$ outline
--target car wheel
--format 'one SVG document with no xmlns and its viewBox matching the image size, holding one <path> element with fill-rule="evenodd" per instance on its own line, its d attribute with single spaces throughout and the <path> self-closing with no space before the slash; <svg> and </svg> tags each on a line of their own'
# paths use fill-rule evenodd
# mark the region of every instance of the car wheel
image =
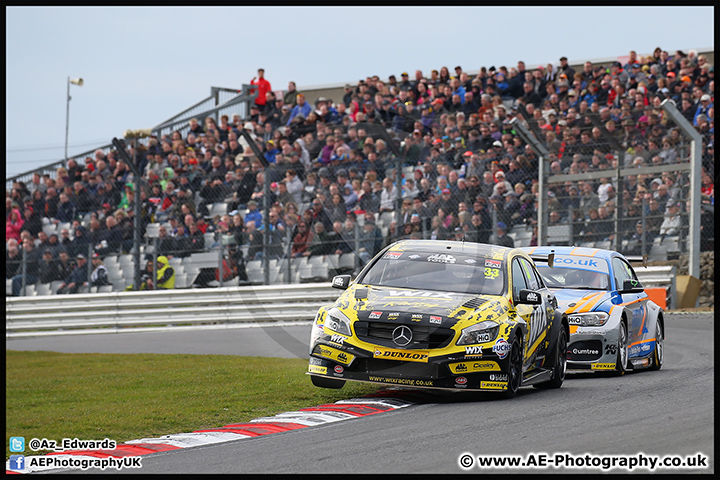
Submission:
<svg viewBox="0 0 720 480">
<path fill-rule="evenodd" d="M 653 356 L 653 364 L 650 370 L 658 370 L 663 366 L 664 346 L 663 333 L 661 324 L 659 320 L 656 323 L 656 333 L 655 348 Z"/>
<path fill-rule="evenodd" d="M 618 349 L 617 356 L 615 373 L 618 375 L 622 375 L 627 372 L 628 358 L 628 345 L 627 347 L 628 340 L 627 327 L 625 321 L 620 321 L 619 332 L 617 348 Z"/>
<path fill-rule="evenodd" d="M 522 349 L 519 342 L 516 338 L 513 342 L 510 353 L 508 373 L 508 388 L 503 393 L 504 398 L 513 398 L 516 394 L 522 382 L 522 374 L 523 360 Z"/>
<path fill-rule="evenodd" d="M 561 328 L 558 340 L 557 339 L 555 352 L 556 358 L 552 373 L 552 379 L 548 381 L 535 385 L 536 388 L 544 389 L 549 388 L 560 388 L 564 381 L 567 369 L 567 335 L 564 328 Z"/>
<path fill-rule="evenodd" d="M 323 377 L 315 376 L 311 376 L 311 380 L 314 386 L 323 388 L 334 389 L 339 389 L 343 387 L 346 381 L 345 380 L 341 380 Z"/>
</svg>

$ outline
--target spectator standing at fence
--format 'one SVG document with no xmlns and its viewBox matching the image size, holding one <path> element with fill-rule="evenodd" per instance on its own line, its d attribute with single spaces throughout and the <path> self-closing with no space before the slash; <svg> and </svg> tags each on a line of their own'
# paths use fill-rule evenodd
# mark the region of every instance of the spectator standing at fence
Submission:
<svg viewBox="0 0 720 480">
<path fill-rule="evenodd" d="M 42 255 L 41 256 L 40 250 L 35 248 L 32 238 L 27 237 L 23 241 L 23 251 L 25 256 L 26 270 L 25 285 L 32 285 L 38 282 L 39 278 L 39 267 Z M 13 296 L 20 296 L 22 287 L 22 265 L 20 265 L 16 274 L 12 279 L 12 292 Z"/>
<path fill-rule="evenodd" d="M 668 236 L 675 236 L 680 234 L 680 230 L 682 227 L 682 218 L 680 214 L 681 208 L 680 203 L 670 203 L 666 210 L 659 232 L 661 240 Z"/>
<path fill-rule="evenodd" d="M 255 104 L 259 106 L 261 112 L 264 110 L 267 102 L 267 92 L 272 90 L 271 85 L 269 81 L 265 79 L 264 74 L 265 72 L 263 68 L 259 68 L 257 72 L 257 76 L 252 79 L 250 83 L 252 85 L 257 85 L 258 87 L 257 97 L 255 100 Z"/>
<path fill-rule="evenodd" d="M 358 255 L 364 265 L 366 263 L 379 252 L 383 244 L 383 238 L 382 233 L 376 225 L 372 214 L 366 214 L 364 223 L 360 234 Z"/>
<path fill-rule="evenodd" d="M 293 80 L 288 83 L 288 87 L 283 97 L 283 103 L 291 108 L 293 108 L 297 103 L 296 97 L 300 92 L 297 91 L 296 84 Z"/>
</svg>

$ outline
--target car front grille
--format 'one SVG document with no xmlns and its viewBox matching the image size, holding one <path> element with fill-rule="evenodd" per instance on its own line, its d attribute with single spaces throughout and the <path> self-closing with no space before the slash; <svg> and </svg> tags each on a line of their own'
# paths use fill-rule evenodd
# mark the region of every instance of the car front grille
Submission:
<svg viewBox="0 0 720 480">
<path fill-rule="evenodd" d="M 454 336 L 454 330 L 447 328 L 409 324 L 404 324 L 411 329 L 413 334 L 411 343 L 403 348 L 410 349 L 431 349 L 442 348 L 448 345 Z M 356 334 L 360 340 L 367 342 L 389 347 L 394 348 L 399 347 L 392 341 L 393 331 L 401 324 L 393 323 L 373 322 L 359 321 L 354 324 Z"/>
<path fill-rule="evenodd" d="M 384 375 L 398 377 L 427 378 L 434 379 L 439 377 L 439 369 L 437 364 L 433 364 L 414 362 L 406 362 L 369 358 L 363 358 L 355 361 L 349 369 L 352 370 L 377 375 Z"/>
</svg>

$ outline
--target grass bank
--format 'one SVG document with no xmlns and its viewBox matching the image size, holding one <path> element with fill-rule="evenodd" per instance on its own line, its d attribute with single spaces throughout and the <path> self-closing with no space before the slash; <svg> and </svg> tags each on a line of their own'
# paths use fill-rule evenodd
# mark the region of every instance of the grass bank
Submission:
<svg viewBox="0 0 720 480">
<path fill-rule="evenodd" d="M 51 352 L 6 351 L 6 460 L 10 455 L 8 444 L 10 436 L 24 436 L 27 443 L 31 438 L 99 440 L 108 438 L 119 443 L 134 439 L 186 432 L 247 421 L 256 418 L 367 394 L 377 390 L 378 386 L 349 382 L 341 391 L 315 388 L 306 374 L 308 360 L 223 355 L 149 354 L 71 354 Z M 25 455 L 34 454 L 26 449 Z"/>
</svg>

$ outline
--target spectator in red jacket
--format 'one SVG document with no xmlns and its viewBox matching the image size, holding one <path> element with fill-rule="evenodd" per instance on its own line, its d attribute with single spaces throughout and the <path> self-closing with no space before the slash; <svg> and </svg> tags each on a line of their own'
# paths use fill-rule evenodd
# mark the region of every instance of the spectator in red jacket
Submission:
<svg viewBox="0 0 720 480">
<path fill-rule="evenodd" d="M 254 103 L 260 107 L 260 111 L 264 111 L 267 102 L 266 93 L 272 90 L 270 82 L 264 78 L 264 69 L 260 68 L 258 71 L 258 76 L 253 78 L 250 83 L 252 85 L 258 85 L 258 95 Z"/>
</svg>

